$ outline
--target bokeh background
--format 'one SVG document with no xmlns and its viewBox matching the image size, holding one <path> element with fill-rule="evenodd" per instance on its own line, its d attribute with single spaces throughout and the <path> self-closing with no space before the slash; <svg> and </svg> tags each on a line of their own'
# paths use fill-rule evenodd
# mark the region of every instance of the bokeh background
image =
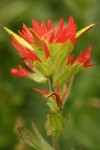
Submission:
<svg viewBox="0 0 100 150">
<path fill-rule="evenodd" d="M 74 16 L 75 22 L 77 24 L 78 30 L 92 23 L 98 23 L 95 27 L 87 33 L 79 40 L 74 49 L 74 53 L 77 55 L 81 49 L 85 50 L 91 43 L 93 48 L 92 51 L 92 63 L 96 62 L 96 67 L 91 67 L 83 71 L 77 75 L 74 81 L 72 89 L 67 102 L 64 108 L 63 113 L 66 115 L 71 112 L 71 119 L 68 125 L 64 131 L 60 138 L 60 144 L 62 150 L 79 150 L 82 145 L 84 150 L 100 150 L 100 1 L 98 0 L 35 0 L 0 0 L 0 24 L 8 27 L 14 31 L 17 32 L 18 29 L 22 30 L 22 23 L 24 23 L 31 28 L 31 20 L 35 19 L 40 22 L 43 18 L 46 22 L 50 17 L 54 23 L 57 23 L 62 16 L 67 24 L 68 16 Z M 16 132 L 16 127 L 25 124 L 26 127 L 31 128 L 31 123 L 33 120 L 45 138 L 52 144 L 51 137 L 47 137 L 44 125 L 46 118 L 46 114 L 50 111 L 46 105 L 43 101 L 43 97 L 39 94 L 37 94 L 31 87 L 46 88 L 47 85 L 40 85 L 28 79 L 22 78 L 17 78 L 13 76 L 10 72 L 10 67 L 16 67 L 20 63 L 21 59 L 16 51 L 11 44 L 11 40 L 8 34 L 3 30 L 1 25 L 0 30 L 0 150 L 31 150 L 32 148 L 21 143 L 20 143 L 18 147 L 19 138 Z"/>
</svg>

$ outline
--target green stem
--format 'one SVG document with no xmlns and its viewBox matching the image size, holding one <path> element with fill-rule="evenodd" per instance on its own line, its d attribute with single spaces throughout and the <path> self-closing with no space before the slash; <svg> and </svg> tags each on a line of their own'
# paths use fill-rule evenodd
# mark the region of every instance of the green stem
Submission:
<svg viewBox="0 0 100 150">
<path fill-rule="evenodd" d="M 54 136 L 53 137 L 53 146 L 54 150 L 60 150 L 58 142 L 58 137 Z"/>
<path fill-rule="evenodd" d="M 51 76 L 49 79 L 49 86 L 50 92 L 53 92 L 54 91 L 53 86 L 53 81 Z"/>
<path fill-rule="evenodd" d="M 60 150 L 59 147 L 58 137 L 56 136 L 52 136 L 53 142 L 53 146 L 54 150 Z M 50 92 L 53 92 L 54 91 L 53 86 L 53 82 L 52 77 L 50 77 L 49 82 L 49 86 Z"/>
</svg>

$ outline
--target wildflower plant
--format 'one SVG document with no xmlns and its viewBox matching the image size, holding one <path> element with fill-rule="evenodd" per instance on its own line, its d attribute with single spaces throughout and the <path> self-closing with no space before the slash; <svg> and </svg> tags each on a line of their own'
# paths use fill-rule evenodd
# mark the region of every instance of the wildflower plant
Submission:
<svg viewBox="0 0 100 150">
<path fill-rule="evenodd" d="M 28 28 L 24 23 L 21 31 L 18 30 L 18 35 L 6 27 L 3 28 L 10 34 L 12 39 L 12 43 L 19 53 L 19 54 L 23 59 L 23 63 L 28 67 L 28 71 L 19 64 L 18 69 L 11 68 L 11 73 L 16 76 L 21 77 L 26 77 L 31 79 L 39 83 L 44 83 L 48 82 L 49 90 L 33 88 L 36 92 L 43 94 L 45 102 L 49 106 L 50 110 L 49 114 L 47 114 L 47 120 L 45 124 L 47 135 L 51 135 L 54 140 L 54 149 L 57 150 L 59 149 L 58 143 L 58 139 L 65 127 L 69 118 L 67 118 L 62 115 L 62 111 L 65 103 L 72 84 L 72 82 L 76 74 L 84 69 L 96 65 L 91 63 L 91 50 L 92 46 L 90 45 L 84 53 L 82 50 L 77 58 L 73 55 L 74 44 L 75 45 L 82 35 L 96 25 L 92 24 L 86 27 L 79 31 L 77 31 L 77 27 L 72 16 L 70 16 L 68 22 L 66 26 L 64 24 L 64 19 L 61 18 L 57 25 L 53 25 L 51 20 L 48 20 L 47 24 L 42 20 L 40 25 L 34 20 L 32 20 L 32 27 Z M 53 148 L 47 143 L 39 132 L 35 125 L 33 123 L 34 135 L 29 130 L 24 128 L 19 130 L 21 136 L 25 141 L 27 143 L 37 150 L 52 150 Z M 40 142 L 38 145 L 38 140 Z"/>
</svg>

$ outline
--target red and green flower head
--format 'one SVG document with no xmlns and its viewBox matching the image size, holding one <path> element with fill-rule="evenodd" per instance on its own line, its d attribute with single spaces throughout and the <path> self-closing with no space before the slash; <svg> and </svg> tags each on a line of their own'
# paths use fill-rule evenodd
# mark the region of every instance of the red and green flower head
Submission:
<svg viewBox="0 0 100 150">
<path fill-rule="evenodd" d="M 70 17 L 68 23 L 68 25 L 64 27 L 64 19 L 60 19 L 59 24 L 56 26 L 54 26 L 52 25 L 52 21 L 50 20 L 48 20 L 47 26 L 43 20 L 42 23 L 40 25 L 34 20 L 32 20 L 32 26 L 33 24 L 32 28 L 35 33 L 43 40 L 48 42 L 49 43 L 63 43 L 67 41 L 68 40 L 69 40 L 74 44 L 76 41 L 76 23 L 75 25 L 74 21 L 73 17 Z"/>
<path fill-rule="evenodd" d="M 81 70 L 90 66 L 92 66 L 95 64 L 90 64 L 91 62 L 91 47 L 90 45 L 86 51 L 87 52 L 80 52 L 79 56 L 75 59 L 74 58 L 74 54 L 73 56 L 72 51 L 73 49 L 75 44 L 81 36 L 95 25 L 96 24 L 92 24 L 88 26 L 77 32 L 77 26 L 74 21 L 73 17 L 71 16 L 68 21 L 67 25 L 64 25 L 64 19 L 60 19 L 58 24 L 57 25 L 53 25 L 52 21 L 48 19 L 47 25 L 43 19 L 40 24 L 36 21 L 32 19 L 32 27 L 30 28 L 23 24 L 22 28 L 22 32 L 18 30 L 18 35 L 9 29 L 5 27 L 3 28 L 11 35 L 13 47 L 14 46 L 16 48 L 20 55 L 23 59 L 23 63 L 29 68 L 27 72 L 26 68 L 25 70 L 20 64 L 18 69 L 11 68 L 11 73 L 17 76 L 28 77 L 32 79 L 37 82 L 41 82 L 39 83 L 45 82 L 48 80 L 52 79 L 52 84 L 54 91 L 56 91 L 56 94 L 52 93 L 53 98 L 55 94 L 56 99 L 57 101 L 57 96 L 59 92 L 57 92 L 56 89 L 56 84 L 58 81 L 60 88 L 64 90 L 64 86 L 69 83 L 70 80 Z M 56 104 L 60 106 L 61 104 Z M 62 97 L 64 97 L 62 93 Z M 64 98 L 60 98 L 61 100 Z"/>
</svg>

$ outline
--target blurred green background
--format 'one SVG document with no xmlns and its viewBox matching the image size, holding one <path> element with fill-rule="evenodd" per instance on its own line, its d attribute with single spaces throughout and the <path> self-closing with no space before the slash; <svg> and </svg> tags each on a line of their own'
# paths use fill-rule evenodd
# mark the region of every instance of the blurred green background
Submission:
<svg viewBox="0 0 100 150">
<path fill-rule="evenodd" d="M 74 49 L 74 53 L 77 55 L 81 49 L 85 50 L 91 43 L 93 47 L 92 52 L 92 62 L 97 64 L 96 67 L 91 67 L 83 71 L 77 75 L 74 81 L 72 89 L 68 101 L 65 106 L 63 112 L 65 115 L 71 112 L 72 116 L 68 125 L 61 136 L 60 139 L 61 150 L 79 150 L 82 144 L 84 150 L 100 150 L 100 32 L 100 0 L 37 0 L 0 0 L 0 23 L 10 28 L 14 31 L 17 32 L 18 29 L 22 30 L 22 23 L 24 23 L 31 28 L 31 20 L 35 19 L 40 22 L 43 18 L 46 22 L 50 17 L 54 23 L 58 22 L 62 16 L 67 22 L 69 16 L 74 16 L 75 22 L 77 24 L 78 30 L 92 23 L 98 23 L 94 28 L 87 33 L 79 40 Z M 16 133 L 15 129 L 18 124 L 23 124 L 23 120 L 21 123 L 21 119 L 24 120 L 26 127 L 30 128 L 33 119 L 40 131 L 48 141 L 52 144 L 51 137 L 47 137 L 45 130 L 44 123 L 46 119 L 46 114 L 50 111 L 46 105 L 43 101 L 43 97 L 35 92 L 32 87 L 46 88 L 46 85 L 39 85 L 28 79 L 22 78 L 17 78 L 13 76 L 10 72 L 10 67 L 17 67 L 21 59 L 16 51 L 11 44 L 11 40 L 8 34 L 0 26 L 0 150 L 31 150 L 31 148 L 27 146 L 24 147 L 23 143 L 16 147 L 19 141 L 19 138 Z"/>
</svg>

